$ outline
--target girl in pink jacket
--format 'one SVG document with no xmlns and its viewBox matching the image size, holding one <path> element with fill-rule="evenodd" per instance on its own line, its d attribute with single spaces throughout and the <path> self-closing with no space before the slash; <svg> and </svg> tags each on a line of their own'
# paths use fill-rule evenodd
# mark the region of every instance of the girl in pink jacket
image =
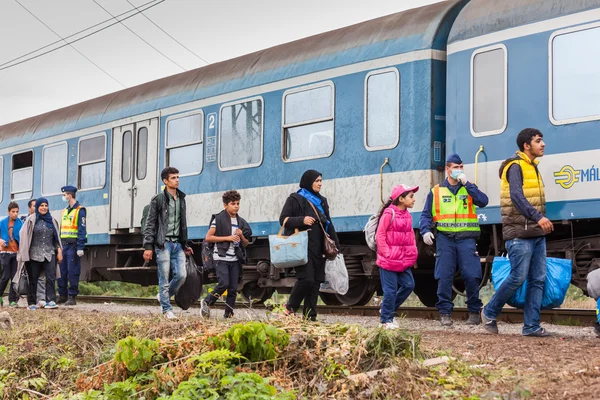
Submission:
<svg viewBox="0 0 600 400">
<path fill-rule="evenodd" d="M 415 285 L 411 269 L 417 258 L 417 250 L 415 237 L 412 225 L 412 218 L 407 209 L 414 206 L 415 201 L 414 194 L 419 190 L 418 186 L 412 187 L 402 184 L 394 187 L 389 200 L 382 208 L 379 214 L 379 223 L 376 234 L 377 256 L 377 264 L 380 268 L 380 278 L 384 295 L 380 314 L 381 326 L 391 330 L 399 328 L 398 324 L 393 320 L 396 310 L 406 300 L 413 290 Z"/>
</svg>

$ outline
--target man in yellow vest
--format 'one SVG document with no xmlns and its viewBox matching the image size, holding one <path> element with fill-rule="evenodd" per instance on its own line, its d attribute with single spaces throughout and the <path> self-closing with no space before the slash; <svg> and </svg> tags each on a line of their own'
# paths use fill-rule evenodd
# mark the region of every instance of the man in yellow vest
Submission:
<svg viewBox="0 0 600 400">
<path fill-rule="evenodd" d="M 524 325 L 522 331 L 523 336 L 544 337 L 551 335 L 540 324 L 540 313 L 546 274 L 546 241 L 545 236 L 553 231 L 553 223 L 545 216 L 546 212 L 544 187 L 542 178 L 537 167 L 538 162 L 537 158 L 544 155 L 545 145 L 542 132 L 533 128 L 526 128 L 519 133 L 516 140 L 519 149 L 513 157 L 504 161 L 500 168 L 501 187 L 500 198 L 502 221 L 502 232 L 511 265 L 510 275 L 500 286 L 483 310 L 481 314 L 485 329 L 492 333 L 498 334 L 496 319 L 504 306 L 514 293 L 528 279 L 524 309 Z"/>
<path fill-rule="evenodd" d="M 76 297 L 79 292 L 78 288 L 81 264 L 80 259 L 84 254 L 85 245 L 87 241 L 86 218 L 86 209 L 80 205 L 76 198 L 77 187 L 72 186 L 65 186 L 61 188 L 63 195 L 63 201 L 67 202 L 68 206 L 63 211 L 61 222 L 61 230 L 60 235 L 63 248 L 63 259 L 60 265 L 60 271 L 61 277 L 57 279 L 57 283 L 59 296 L 57 303 L 72 306 L 76 305 Z"/>
<path fill-rule="evenodd" d="M 475 207 L 485 207 L 488 203 L 488 198 L 475 184 L 468 181 L 463 169 L 463 162 L 458 154 L 452 154 L 447 159 L 445 168 L 447 177 L 441 184 L 435 186 L 428 195 L 420 220 L 420 232 L 426 245 L 433 245 L 434 235 L 432 229 L 437 229 L 436 252 L 436 259 L 434 276 L 438 283 L 437 293 L 438 299 L 436 306 L 440 314 L 440 321 L 443 326 L 452 326 L 451 314 L 453 309 L 452 296 L 452 290 L 454 276 L 458 267 L 465 285 L 469 315 L 467 325 L 476 325 L 480 323 L 479 313 L 483 304 L 479 297 L 479 287 L 482 277 L 480 258 L 476 248 L 476 240 L 480 234 L 479 222 Z"/>
</svg>

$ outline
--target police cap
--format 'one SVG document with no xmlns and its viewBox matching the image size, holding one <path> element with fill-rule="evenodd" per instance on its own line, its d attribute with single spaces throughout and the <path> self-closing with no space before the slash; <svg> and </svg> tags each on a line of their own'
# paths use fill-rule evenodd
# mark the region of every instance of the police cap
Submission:
<svg viewBox="0 0 600 400">
<path fill-rule="evenodd" d="M 456 154 L 452 154 L 449 156 L 448 157 L 446 161 L 447 163 L 462 164 L 463 162 L 459 155 L 455 153 Z"/>
<path fill-rule="evenodd" d="M 75 193 L 77 192 L 77 188 L 73 186 L 67 185 L 68 186 L 64 186 L 61 188 L 61 192 L 65 193 L 66 192 Z"/>
</svg>

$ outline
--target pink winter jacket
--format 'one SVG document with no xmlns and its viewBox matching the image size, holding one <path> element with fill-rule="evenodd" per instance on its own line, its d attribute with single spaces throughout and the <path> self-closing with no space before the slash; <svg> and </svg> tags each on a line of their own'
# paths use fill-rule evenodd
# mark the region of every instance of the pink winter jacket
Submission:
<svg viewBox="0 0 600 400">
<path fill-rule="evenodd" d="M 397 272 L 402 272 L 413 266 L 417 259 L 417 250 L 415 237 L 412 225 L 412 218 L 410 214 L 407 210 L 401 210 L 392 204 L 383 213 L 380 219 L 376 234 L 377 254 L 377 265 L 384 269 Z M 395 214 L 392 222 L 392 207 Z"/>
</svg>

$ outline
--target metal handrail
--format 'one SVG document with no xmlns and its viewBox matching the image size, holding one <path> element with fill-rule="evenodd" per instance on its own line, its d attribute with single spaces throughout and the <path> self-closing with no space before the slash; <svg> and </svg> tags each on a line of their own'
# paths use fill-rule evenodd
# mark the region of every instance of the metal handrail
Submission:
<svg viewBox="0 0 600 400">
<path fill-rule="evenodd" d="M 389 158 L 385 157 L 384 162 L 381 166 L 380 169 L 380 199 L 382 204 L 384 204 L 383 189 L 383 168 L 387 165 L 389 164 Z"/>
<path fill-rule="evenodd" d="M 480 145 L 479 149 L 475 156 L 475 169 L 474 182 L 477 186 L 478 182 L 478 160 L 480 153 L 484 152 L 484 146 L 482 145 Z"/>
</svg>

